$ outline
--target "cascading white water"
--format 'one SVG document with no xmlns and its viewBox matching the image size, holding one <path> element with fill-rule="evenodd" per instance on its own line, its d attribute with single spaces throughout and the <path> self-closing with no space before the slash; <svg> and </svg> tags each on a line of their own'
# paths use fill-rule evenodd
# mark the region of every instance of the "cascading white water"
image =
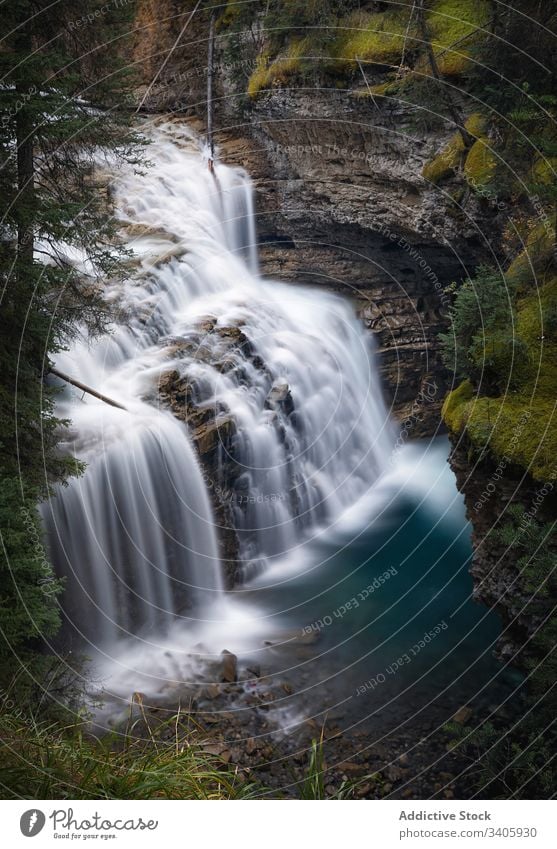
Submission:
<svg viewBox="0 0 557 849">
<path fill-rule="evenodd" d="M 65 609 L 89 639 L 108 644 L 125 632 L 153 634 L 176 616 L 221 617 L 225 608 L 215 526 L 206 489 L 184 425 L 157 406 L 156 383 L 161 373 L 174 369 L 189 380 L 198 409 L 226 411 L 236 422 L 233 451 L 235 523 L 240 541 L 240 555 L 246 566 L 280 560 L 334 521 L 366 492 L 385 468 L 391 445 L 391 434 L 367 335 L 348 304 L 332 294 L 265 281 L 259 277 L 251 187 L 246 173 L 217 163 L 213 177 L 204 163 L 200 143 L 188 126 L 163 122 L 148 130 L 151 167 L 143 176 L 130 171 L 120 176 L 116 189 L 118 216 L 138 264 L 127 279 L 108 285 L 106 296 L 121 312 L 112 334 L 92 343 L 84 337 L 56 360 L 59 368 L 122 403 L 128 411 L 115 409 L 66 387 L 59 412 L 72 420 L 74 452 L 89 464 L 84 476 L 62 489 L 45 508 L 44 517 L 53 556 L 59 570 L 69 578 Z M 217 333 L 207 333 L 197 351 L 176 344 L 199 336 L 199 327 L 209 319 L 213 328 L 239 328 L 243 341 L 227 351 L 228 367 L 222 368 L 222 337 Z"/>
<path fill-rule="evenodd" d="M 222 580 L 213 519 L 198 464 L 184 428 L 172 416 L 135 401 L 126 412 L 91 402 L 69 410 L 79 435 L 72 448 L 89 463 L 86 474 L 63 489 L 43 510 L 53 560 L 69 582 L 64 608 L 75 628 L 94 645 L 106 645 L 141 630 L 160 631 L 188 600 L 202 604 L 222 591 Z"/>
</svg>

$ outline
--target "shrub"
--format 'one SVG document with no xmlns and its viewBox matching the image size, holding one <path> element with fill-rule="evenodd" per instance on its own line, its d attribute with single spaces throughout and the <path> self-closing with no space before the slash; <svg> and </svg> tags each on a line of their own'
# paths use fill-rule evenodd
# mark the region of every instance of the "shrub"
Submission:
<svg viewBox="0 0 557 849">
<path fill-rule="evenodd" d="M 483 352 L 490 343 L 492 330 L 514 326 L 514 311 L 511 293 L 508 288 L 504 275 L 489 267 L 484 266 L 479 268 L 475 278 L 466 280 L 457 292 L 451 312 L 452 324 L 452 332 L 440 335 L 442 346 L 442 356 L 447 366 L 454 368 L 457 377 L 487 378 L 500 383 L 502 377 L 504 382 L 507 377 L 494 370 L 486 374 L 486 365 Z"/>
<path fill-rule="evenodd" d="M 457 376 L 469 378 L 447 397 L 443 409 L 443 417 L 450 430 L 457 433 L 465 430 L 473 446 L 480 452 L 488 448 L 497 457 L 505 456 L 528 471 L 538 481 L 554 480 L 556 476 L 557 432 L 554 421 L 554 400 L 557 395 L 557 277 L 526 295 L 500 284 L 501 275 L 488 275 L 484 268 L 474 282 L 467 281 L 457 295 L 453 312 L 453 334 L 443 334 L 442 339 L 444 361 L 449 366 L 456 366 Z M 479 306 L 488 318 L 482 324 Z M 492 397 L 483 397 L 479 392 L 482 388 Z"/>
</svg>

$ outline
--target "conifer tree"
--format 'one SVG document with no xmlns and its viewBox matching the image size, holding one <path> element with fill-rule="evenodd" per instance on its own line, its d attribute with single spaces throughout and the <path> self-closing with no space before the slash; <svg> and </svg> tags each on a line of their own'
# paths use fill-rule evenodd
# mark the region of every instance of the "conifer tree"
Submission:
<svg viewBox="0 0 557 849">
<path fill-rule="evenodd" d="M 5 34 L 0 52 L 0 391 L 0 662 L 10 675 L 10 658 L 55 632 L 58 624 L 57 597 L 60 588 L 45 557 L 36 507 L 78 464 L 60 455 L 57 449 L 61 425 L 54 412 L 54 395 L 47 378 L 52 356 L 82 327 L 102 332 L 108 320 L 100 294 L 100 281 L 117 273 L 121 259 L 113 245 L 113 226 L 106 201 L 95 177 L 95 165 L 102 153 L 132 159 L 137 141 L 129 127 L 129 92 L 133 81 L 120 58 L 133 9 L 133 2 L 48 2 L 44 0 L 22 0 L 0 4 L 0 29 Z M 87 270 L 68 259 L 68 247 L 88 256 Z"/>
</svg>

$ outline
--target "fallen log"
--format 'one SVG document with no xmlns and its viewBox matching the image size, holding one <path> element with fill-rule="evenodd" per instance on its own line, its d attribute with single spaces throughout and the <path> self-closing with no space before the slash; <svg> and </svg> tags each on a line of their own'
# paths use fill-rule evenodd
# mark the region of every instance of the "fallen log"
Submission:
<svg viewBox="0 0 557 849">
<path fill-rule="evenodd" d="M 125 406 L 79 381 L 51 366 L 49 372 L 86 393 L 91 395 L 112 406 L 124 410 L 128 410 Z"/>
</svg>

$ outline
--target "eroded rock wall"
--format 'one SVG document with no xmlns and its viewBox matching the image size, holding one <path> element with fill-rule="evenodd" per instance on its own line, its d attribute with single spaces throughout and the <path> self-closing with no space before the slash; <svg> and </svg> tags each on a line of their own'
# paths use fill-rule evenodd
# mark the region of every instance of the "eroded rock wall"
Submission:
<svg viewBox="0 0 557 849">
<path fill-rule="evenodd" d="M 503 630 L 498 642 L 497 651 L 500 657 L 520 666 L 528 654 L 528 640 L 537 630 L 549 610 L 540 591 L 528 591 L 523 570 L 515 549 L 508 546 L 501 538 L 500 531 L 510 520 L 508 509 L 511 504 L 520 505 L 524 511 L 524 521 L 553 521 L 557 510 L 557 498 L 552 485 L 535 482 L 527 473 L 504 460 L 499 462 L 487 456 L 480 460 L 476 459 L 465 439 L 452 436 L 453 446 L 450 458 L 450 464 L 456 476 L 458 488 L 464 494 L 467 517 L 471 524 L 474 553 L 470 570 L 474 581 L 474 598 L 497 611 L 503 623 Z M 536 552 L 528 550 L 528 556 L 534 556 Z"/>
</svg>

